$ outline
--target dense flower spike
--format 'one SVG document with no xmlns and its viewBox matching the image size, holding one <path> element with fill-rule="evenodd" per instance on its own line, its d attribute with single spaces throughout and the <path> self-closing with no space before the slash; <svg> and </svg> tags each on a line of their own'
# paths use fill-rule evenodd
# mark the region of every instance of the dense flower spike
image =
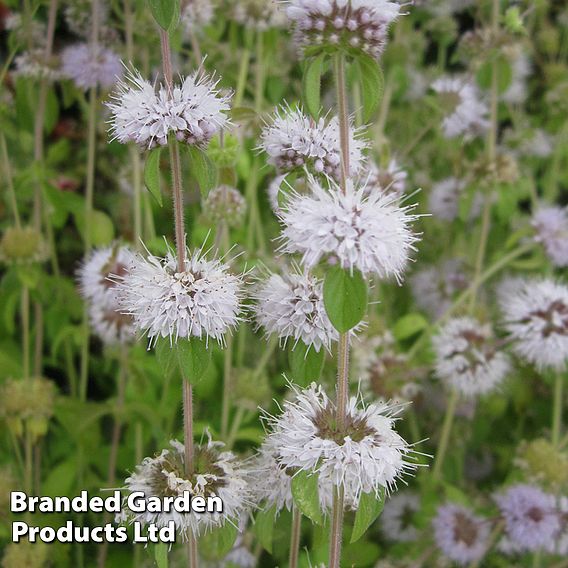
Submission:
<svg viewBox="0 0 568 568">
<path fill-rule="evenodd" d="M 536 232 L 535 240 L 543 245 L 547 254 L 551 261 L 555 266 L 562 267 L 568 266 L 568 209 L 559 207 L 545 207 L 540 209 L 533 215 L 532 224 Z"/>
<path fill-rule="evenodd" d="M 458 218 L 460 207 L 460 201 L 466 188 L 466 181 L 451 177 L 435 183 L 432 188 L 429 198 L 429 212 L 435 217 L 445 221 L 453 221 Z M 480 214 L 483 198 L 481 193 L 476 193 L 473 198 L 468 216 L 469 221 L 475 219 Z"/>
<path fill-rule="evenodd" d="M 348 405 L 345 426 L 341 431 L 336 423 L 336 408 L 322 388 L 314 383 L 303 391 L 294 390 L 295 400 L 284 402 L 282 415 L 278 417 L 267 416 L 271 431 L 268 437 L 270 445 L 278 450 L 277 460 L 282 468 L 316 472 L 321 480 L 344 487 L 346 502 L 350 507 L 356 508 L 361 494 L 373 492 L 378 494 L 383 490 L 390 491 L 394 489 L 399 478 L 417 468 L 411 459 L 412 449 L 394 429 L 395 417 L 401 410 L 401 406 L 387 403 L 374 403 L 364 408 L 356 397 L 351 398 Z"/>
<path fill-rule="evenodd" d="M 338 262 L 341 267 L 350 270 L 356 269 L 367 275 L 376 275 L 381 278 L 394 277 L 400 281 L 417 238 L 409 226 L 418 217 L 410 213 L 413 207 L 400 207 L 395 197 L 377 193 L 367 194 L 365 186 L 357 186 L 349 179 L 345 193 L 332 181 L 328 190 L 322 187 L 318 181 L 311 179 L 309 184 L 312 191 L 311 195 L 292 195 L 280 217 L 284 227 L 281 238 L 283 242 L 282 250 L 289 253 L 300 252 L 305 267 L 313 267 L 323 259 L 329 259 Z"/>
<path fill-rule="evenodd" d="M 384 0 L 289 0 L 285 2 L 287 16 L 294 23 L 296 40 L 300 48 L 306 50 L 321 47 L 361 51 L 377 59 L 382 53 L 388 40 L 388 31 L 390 24 L 396 20 L 400 14 L 400 7 L 398 3 Z"/>
<path fill-rule="evenodd" d="M 55 82 L 61 78 L 58 59 L 54 57 L 46 59 L 43 48 L 37 48 L 21 53 L 14 58 L 15 69 L 14 75 L 24 77 L 40 80 L 44 79 L 50 82 Z"/>
<path fill-rule="evenodd" d="M 247 211 L 247 203 L 245 198 L 236 188 L 226 185 L 221 185 L 209 192 L 202 205 L 204 214 L 207 219 L 214 223 L 226 222 L 228 227 L 238 227 L 242 225 Z"/>
<path fill-rule="evenodd" d="M 450 386 L 466 397 L 472 397 L 486 394 L 493 391 L 503 380 L 509 371 L 510 365 L 508 357 L 504 352 L 500 351 L 489 324 L 483 324 L 470 317 L 452 318 L 433 339 L 433 343 L 436 354 L 436 374 Z"/>
<path fill-rule="evenodd" d="M 515 281 L 510 294 L 501 293 L 501 307 L 503 314 L 504 325 L 513 340 L 513 348 L 519 357 L 533 364 L 540 370 L 551 368 L 561 372 L 565 368 L 568 358 L 568 288 L 563 284 L 546 279 L 538 280 Z"/>
<path fill-rule="evenodd" d="M 305 114 L 299 108 L 294 110 L 284 106 L 275 117 L 274 121 L 265 127 L 262 133 L 262 149 L 269 155 L 269 162 L 275 166 L 280 172 L 288 172 L 298 169 L 306 168 L 310 172 L 314 174 L 325 174 L 339 180 L 341 172 L 339 122 L 337 116 L 329 119 L 321 118 L 316 122 Z M 350 127 L 350 174 L 355 175 L 360 172 L 363 164 L 363 151 L 366 147 L 366 143 L 361 139 L 359 131 Z"/>
<path fill-rule="evenodd" d="M 419 536 L 419 531 L 412 523 L 412 518 L 420 509 L 420 496 L 409 491 L 402 491 L 391 496 L 386 500 L 383 512 L 380 517 L 380 524 L 383 534 L 390 540 L 397 542 L 412 542 L 417 540 Z"/>
<path fill-rule="evenodd" d="M 495 498 L 505 522 L 506 534 L 512 546 L 517 552 L 542 550 L 553 543 L 561 527 L 560 520 L 555 507 L 555 497 L 545 493 L 537 487 L 529 485 L 519 484 L 511 487 Z"/>
<path fill-rule="evenodd" d="M 175 136 L 177 140 L 190 144 L 202 146 L 207 144 L 214 135 L 224 128 L 228 121 L 226 113 L 230 108 L 230 97 L 217 91 L 218 82 L 200 70 L 185 78 L 180 78 L 180 84 L 176 84 L 170 94 L 165 85 L 161 84 L 157 90 L 151 83 L 143 79 L 139 73 L 133 72 L 120 82 L 111 102 L 107 103 L 112 115 L 110 122 L 112 137 L 122 143 L 135 142 L 145 149 L 167 144 L 169 135 Z"/>
<path fill-rule="evenodd" d="M 439 95 L 441 107 L 445 116 L 442 125 L 444 135 L 448 138 L 452 138 L 463 135 L 474 136 L 484 132 L 488 127 L 489 123 L 487 119 L 488 107 L 480 100 L 480 96 L 474 84 L 456 76 L 437 79 L 432 85 L 433 90 Z"/>
<path fill-rule="evenodd" d="M 283 27 L 286 22 L 285 14 L 283 9 L 276 0 L 230 0 L 233 19 L 250 30 L 265 31 L 275 28 Z"/>
<path fill-rule="evenodd" d="M 263 328 L 267 335 L 276 334 L 284 343 L 290 338 L 294 343 L 294 347 L 299 340 L 318 351 L 323 347 L 329 350 L 333 341 L 338 341 L 338 333 L 332 325 L 325 310 L 323 298 L 323 283 L 315 277 L 305 274 L 288 273 L 282 276 L 274 274 L 258 286 L 254 296 L 256 303 L 254 307 L 255 318 L 259 326 Z"/>
<path fill-rule="evenodd" d="M 119 56 L 112 51 L 101 46 L 94 47 L 88 44 L 78 44 L 67 47 L 62 54 L 62 74 L 72 80 L 78 88 L 85 90 L 95 87 L 106 89 L 110 88 L 121 79 L 124 70 Z"/>
<path fill-rule="evenodd" d="M 435 539 L 438 546 L 445 556 L 462 566 L 479 561 L 486 553 L 489 543 L 489 536 L 492 528 L 488 521 L 477 516 L 468 509 L 462 506 L 454 504 L 447 504 L 439 508 L 433 524 Z"/>
<path fill-rule="evenodd" d="M 246 471 L 231 451 L 221 451 L 223 444 L 209 440 L 207 444 L 194 446 L 195 472 L 189 479 L 185 472 L 185 452 L 183 444 L 173 440 L 170 448 L 162 450 L 160 454 L 153 458 L 147 457 L 136 468 L 133 474 L 126 479 L 126 489 L 130 492 L 143 492 L 146 498 L 157 497 L 182 496 L 184 491 L 189 491 L 191 495 L 205 497 L 217 496 L 223 501 L 223 512 L 187 513 L 179 513 L 173 509 L 169 512 L 150 512 L 134 513 L 126 508 L 118 519 L 125 521 L 138 521 L 145 525 L 154 524 L 159 527 L 167 526 L 170 521 L 174 521 L 177 530 L 185 539 L 191 535 L 198 536 L 227 523 L 235 524 L 251 503 L 246 478 Z"/>
<path fill-rule="evenodd" d="M 161 337 L 176 341 L 180 338 L 188 339 L 192 337 L 207 339 L 212 338 L 222 343 L 225 335 L 239 322 L 239 304 L 241 296 L 241 277 L 230 274 L 228 267 L 218 260 L 207 260 L 200 249 L 191 254 L 188 250 L 183 273 L 178 271 L 176 258 L 170 250 L 164 259 L 149 255 L 145 258 L 138 253 L 126 274 L 116 278 L 119 300 L 123 312 L 133 317 L 137 329 L 146 333 L 151 343 Z"/>
</svg>

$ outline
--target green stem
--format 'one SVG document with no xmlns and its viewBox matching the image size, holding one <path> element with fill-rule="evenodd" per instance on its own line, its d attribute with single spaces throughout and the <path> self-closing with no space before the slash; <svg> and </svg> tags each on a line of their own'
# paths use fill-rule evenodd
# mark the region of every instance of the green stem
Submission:
<svg viewBox="0 0 568 568">
<path fill-rule="evenodd" d="M 344 505 L 344 489 L 342 485 L 334 488 L 331 529 L 329 560 L 329 568 L 340 568 L 341 551 L 343 527 Z"/>
<path fill-rule="evenodd" d="M 21 220 L 18 207 L 15 189 L 14 190 L 13 180 L 6 142 L 4 134 L 0 132 L 0 147 L 2 155 L 2 159 L 4 175 L 8 189 L 8 192 L 13 212 L 15 224 L 19 230 L 21 227 Z"/>
<path fill-rule="evenodd" d="M 23 361 L 23 374 L 24 380 L 29 381 L 30 379 L 30 301 L 29 288 L 24 285 L 21 292 L 21 309 L 22 339 Z"/>
<path fill-rule="evenodd" d="M 234 106 L 239 108 L 242 104 L 246 88 L 246 84 L 247 80 L 251 53 L 248 48 L 244 48 L 241 53 L 241 57 L 239 66 L 239 70 L 234 100 Z"/>
<path fill-rule="evenodd" d="M 563 400 L 563 385 L 565 377 L 561 373 L 557 373 L 555 378 L 554 389 L 553 407 L 552 432 L 552 444 L 558 448 L 560 444 L 562 422 Z"/>
<path fill-rule="evenodd" d="M 264 89 L 265 85 L 264 62 L 264 35 L 262 31 L 258 31 L 256 39 L 256 66 L 255 89 L 255 110 L 257 114 L 261 113 L 263 107 Z"/>
<path fill-rule="evenodd" d="M 289 558 L 289 568 L 297 568 L 298 564 L 299 550 L 300 546 L 302 514 L 295 505 L 293 505 L 292 514 L 292 525 Z"/>
<path fill-rule="evenodd" d="M 442 468 L 447 450 L 458 401 L 458 395 L 456 390 L 452 390 L 448 401 L 442 430 L 436 453 L 433 471 L 433 475 L 434 479 L 439 480 L 441 477 Z"/>
</svg>

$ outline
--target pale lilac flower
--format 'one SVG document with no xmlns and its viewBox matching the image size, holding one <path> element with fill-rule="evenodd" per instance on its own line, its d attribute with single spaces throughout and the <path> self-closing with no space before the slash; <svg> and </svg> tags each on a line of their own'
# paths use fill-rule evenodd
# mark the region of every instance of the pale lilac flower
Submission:
<svg viewBox="0 0 568 568">
<path fill-rule="evenodd" d="M 452 138 L 463 135 L 472 136 L 478 135 L 486 130 L 489 126 L 487 106 L 481 101 L 479 92 L 473 83 L 459 77 L 443 77 L 433 82 L 432 88 L 439 95 L 442 109 L 445 116 L 442 125 L 444 135 L 448 138 Z"/>
<path fill-rule="evenodd" d="M 385 502 L 384 508 L 379 520 L 382 531 L 386 538 L 392 541 L 399 542 L 413 542 L 417 540 L 419 536 L 419 531 L 412 523 L 412 518 L 420 509 L 420 497 L 415 493 L 408 491 L 402 491 L 389 497 Z"/>
<path fill-rule="evenodd" d="M 496 496 L 495 498 L 505 522 L 506 534 L 511 543 L 517 551 L 537 551 L 551 545 L 560 529 L 560 521 L 555 506 L 555 500 L 553 496 L 545 493 L 537 487 L 524 484 L 517 484 L 509 488 L 503 493 Z"/>
<path fill-rule="evenodd" d="M 323 283 L 314 276 L 307 274 L 288 273 L 282 276 L 273 274 L 265 281 L 259 284 L 253 296 L 257 300 L 253 309 L 258 326 L 264 329 L 267 335 L 276 334 L 283 344 L 290 339 L 294 346 L 300 341 L 318 351 L 323 347 L 329 351 L 333 342 L 338 340 L 338 333 L 332 325 L 326 313 L 323 297 Z"/>
<path fill-rule="evenodd" d="M 501 99 L 506 102 L 512 104 L 521 104 L 525 102 L 528 95 L 527 82 L 532 72 L 532 67 L 531 62 L 527 54 L 523 52 L 518 52 L 513 54 L 511 65 L 512 69 L 512 79 L 510 84 L 506 91 L 501 95 Z"/>
<path fill-rule="evenodd" d="M 123 313 L 133 316 L 136 327 L 147 335 L 152 344 L 160 337 L 176 341 L 180 338 L 188 339 L 194 337 L 206 339 L 212 338 L 223 344 L 225 334 L 237 325 L 242 282 L 240 277 L 230 274 L 228 267 L 219 260 L 207 260 L 200 249 L 191 254 L 187 251 L 184 270 L 179 272 L 175 255 L 170 251 L 164 259 L 149 255 L 146 259 L 138 253 L 126 274 L 116 279 L 120 303 Z"/>
<path fill-rule="evenodd" d="M 237 524 L 241 515 L 251 506 L 250 494 L 246 478 L 246 471 L 231 451 L 221 451 L 223 443 L 212 441 L 210 437 L 207 444 L 194 446 L 194 462 L 199 467 L 189 479 L 185 472 L 185 452 L 184 445 L 175 440 L 171 441 L 171 447 L 163 450 L 157 457 L 147 457 L 135 469 L 134 473 L 126 479 L 126 488 L 130 493 L 143 492 L 146 498 L 157 497 L 182 496 L 185 491 L 189 491 L 192 496 L 210 497 L 217 496 L 223 501 L 223 512 L 206 512 L 201 514 L 178 512 L 173 509 L 169 512 L 157 512 L 147 511 L 136 513 L 125 507 L 117 519 L 124 521 L 138 521 L 145 525 L 154 524 L 159 527 L 167 526 L 170 521 L 174 522 L 177 530 L 185 540 L 190 535 L 199 536 L 226 523 Z"/>
<path fill-rule="evenodd" d="M 436 375 L 447 384 L 466 397 L 473 397 L 487 394 L 495 390 L 502 382 L 510 370 L 510 364 L 508 356 L 500 349 L 489 324 L 484 324 L 472 318 L 466 317 L 450 319 L 433 339 L 433 345 L 436 355 Z"/>
<path fill-rule="evenodd" d="M 41 80 L 45 80 L 49 82 L 55 82 L 61 78 L 61 71 L 60 71 L 57 58 L 52 56 L 50 59 L 46 59 L 43 46 L 42 48 L 35 48 L 21 53 L 14 58 L 14 62 L 15 70 L 13 76 L 18 76 Z"/>
<path fill-rule="evenodd" d="M 294 23 L 296 41 L 300 48 L 327 47 L 335 47 L 343 49 L 358 49 L 375 58 L 380 57 L 387 43 L 389 26 L 400 16 L 400 3 L 384 0 L 287 0 L 286 11 L 289 19 Z"/>
<path fill-rule="evenodd" d="M 203 214 L 209 221 L 217 224 L 225 222 L 228 227 L 240 227 L 244 221 L 247 209 L 247 203 L 245 198 L 239 190 L 233 187 L 226 185 L 220 185 L 210 191 L 202 203 Z"/>
<path fill-rule="evenodd" d="M 533 216 L 532 221 L 532 225 L 536 232 L 535 240 L 543 245 L 547 254 L 551 261 L 555 266 L 562 267 L 568 266 L 568 209 L 554 206 L 540 208 Z"/>
<path fill-rule="evenodd" d="M 278 417 L 266 416 L 271 429 L 268 438 L 272 447 L 277 449 L 277 460 L 282 468 L 299 470 L 317 473 L 321 481 L 345 488 L 346 504 L 356 509 L 361 493 L 373 493 L 380 495 L 383 490 L 390 492 L 396 487 L 397 480 L 405 474 L 414 470 L 416 466 L 411 457 L 412 449 L 394 429 L 395 417 L 401 410 L 401 406 L 387 403 L 374 403 L 365 407 L 357 397 L 351 397 L 347 409 L 346 424 L 343 430 L 338 430 L 335 406 L 320 386 L 314 384 L 302 391 L 294 389 L 295 400 L 284 402 L 282 415 Z"/>
<path fill-rule="evenodd" d="M 365 186 L 356 186 L 349 179 L 345 193 L 331 180 L 329 189 L 325 189 L 312 177 L 308 184 L 312 191 L 311 195 L 293 194 L 280 216 L 284 228 L 281 238 L 283 251 L 289 253 L 302 253 L 302 261 L 306 267 L 313 267 L 321 261 L 331 259 L 347 270 L 357 269 L 365 275 L 374 274 L 382 278 L 393 276 L 399 281 L 418 239 L 409 226 L 418 217 L 410 213 L 413 207 L 400 207 L 395 197 L 377 193 L 367 194 Z"/>
<path fill-rule="evenodd" d="M 180 16 L 181 23 L 186 33 L 190 34 L 200 30 L 210 24 L 213 19 L 214 13 L 214 8 L 212 0 L 182 0 Z"/>
<path fill-rule="evenodd" d="M 144 148 L 151 148 L 157 145 L 166 145 L 170 134 L 185 143 L 202 146 L 207 144 L 214 135 L 224 128 L 228 121 L 226 113 L 230 108 L 229 101 L 231 97 L 221 94 L 217 89 L 217 81 L 199 70 L 174 86 L 171 95 L 165 85 L 160 85 L 157 91 L 154 86 L 135 72 L 120 82 L 111 102 L 107 103 L 112 113 L 111 122 L 112 137 L 122 143 L 135 142 Z"/>
<path fill-rule="evenodd" d="M 261 137 L 261 147 L 268 154 L 270 163 L 283 173 L 305 168 L 312 173 L 319 174 L 325 174 L 339 180 L 341 173 L 341 156 L 339 122 L 337 117 L 327 118 L 320 118 L 317 122 L 306 115 L 299 109 L 294 110 L 288 107 L 283 107 L 271 123 L 264 128 Z M 361 171 L 364 159 L 362 153 L 367 144 L 361 139 L 359 130 L 351 127 L 349 144 L 350 166 L 350 175 L 355 175 Z"/>
<path fill-rule="evenodd" d="M 568 358 L 568 288 L 563 284 L 545 279 L 543 280 L 528 280 L 516 283 L 510 295 L 501 294 L 501 307 L 505 328 L 509 333 L 513 343 L 513 348 L 517 355 L 535 366 L 541 371 L 549 367 L 559 372 L 565 369 Z"/>
<path fill-rule="evenodd" d="M 440 266 L 428 266 L 417 271 L 410 278 L 410 282 L 414 299 L 419 308 L 435 318 L 442 316 L 451 306 L 457 294 L 465 290 L 469 284 L 469 279 L 462 261 L 458 259 L 449 259 Z"/>
<path fill-rule="evenodd" d="M 449 177 L 434 183 L 430 192 L 428 208 L 430 213 L 435 217 L 448 222 L 454 221 L 458 217 L 460 201 L 467 186 L 466 181 L 453 177 Z M 482 194 L 477 192 L 473 198 L 468 217 L 470 221 L 478 217 L 481 211 L 483 200 Z"/>
<path fill-rule="evenodd" d="M 94 47 L 86 42 L 69 46 L 62 53 L 62 74 L 72 80 L 78 88 L 85 90 L 95 87 L 106 89 L 111 87 L 120 80 L 123 74 L 123 67 L 120 58 L 115 52 L 101 46 Z"/>
<path fill-rule="evenodd" d="M 105 345 L 123 345 L 133 343 L 137 337 L 133 319 L 130 315 L 122 314 L 118 302 L 106 304 L 103 302 L 94 302 L 89 304 L 88 310 L 89 316 L 89 322 L 95 335 L 100 338 Z"/>
<path fill-rule="evenodd" d="M 478 561 L 483 558 L 488 548 L 491 529 L 488 521 L 476 515 L 468 508 L 455 504 L 447 504 L 438 508 L 437 514 L 433 521 L 434 534 L 436 543 L 444 555 L 458 564 L 463 566 Z"/>
</svg>

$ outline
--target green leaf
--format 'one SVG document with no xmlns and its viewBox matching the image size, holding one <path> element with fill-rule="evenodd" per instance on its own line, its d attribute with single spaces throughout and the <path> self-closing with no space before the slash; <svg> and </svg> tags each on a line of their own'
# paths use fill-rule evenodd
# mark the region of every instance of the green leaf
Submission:
<svg viewBox="0 0 568 568">
<path fill-rule="evenodd" d="M 207 348 L 205 341 L 194 337 L 189 340 L 179 340 L 175 346 L 178 356 L 178 360 L 183 378 L 193 384 L 199 381 L 206 372 L 211 360 L 211 350 Z"/>
<path fill-rule="evenodd" d="M 158 568 L 168 568 L 168 545 L 165 543 L 157 543 L 154 547 L 154 557 Z"/>
<path fill-rule="evenodd" d="M 232 522 L 226 522 L 223 526 L 215 529 L 201 536 L 199 540 L 200 554 L 207 560 L 219 560 L 225 557 L 231 550 L 234 544 L 238 534 L 238 529 Z"/>
<path fill-rule="evenodd" d="M 381 68 L 377 60 L 367 55 L 361 55 L 357 56 L 356 63 L 359 73 L 359 79 L 361 86 L 361 95 L 363 110 L 363 121 L 368 122 L 377 109 L 383 96 L 384 90 L 384 76 Z"/>
<path fill-rule="evenodd" d="M 170 376 L 174 371 L 179 370 L 179 362 L 175 348 L 175 345 L 170 344 L 169 338 L 159 338 L 155 347 L 156 357 L 161 370 L 164 376 Z"/>
<path fill-rule="evenodd" d="M 504 55 L 497 53 L 480 67 L 476 77 L 478 85 L 483 89 L 490 90 L 492 84 L 493 66 L 495 62 L 497 85 L 498 94 L 504 93 L 508 88 L 512 82 L 513 74 L 511 63 Z"/>
<path fill-rule="evenodd" d="M 254 530 L 259 542 L 266 551 L 272 554 L 274 532 L 274 528 L 276 517 L 276 506 L 260 511 L 255 518 Z"/>
<path fill-rule="evenodd" d="M 309 347 L 304 343 L 298 340 L 298 343 L 292 346 L 289 352 L 289 360 L 293 381 L 301 386 L 307 386 L 311 381 L 316 381 L 320 378 L 324 363 L 325 355 L 323 347 L 318 353 L 313 347 Z"/>
<path fill-rule="evenodd" d="M 148 154 L 145 165 L 144 174 L 144 180 L 146 187 L 161 207 L 163 203 L 161 191 L 160 166 L 161 147 L 157 147 Z"/>
<path fill-rule="evenodd" d="M 368 493 L 362 493 L 359 501 L 359 505 L 356 514 L 351 538 L 350 542 L 353 543 L 360 539 L 371 525 L 378 517 L 381 513 L 384 507 L 385 497 L 384 489 L 382 489 L 378 498 L 374 492 Z"/>
<path fill-rule="evenodd" d="M 149 5 L 155 20 L 164 30 L 168 31 L 176 27 L 178 23 L 180 14 L 180 0 L 148 0 Z"/>
<path fill-rule="evenodd" d="M 368 301 L 368 294 L 367 285 L 361 273 L 355 269 L 352 274 L 338 266 L 334 266 L 327 274 L 324 283 L 324 303 L 329 318 L 334 327 L 341 333 L 345 333 L 356 326 L 365 315 Z"/>
<path fill-rule="evenodd" d="M 427 321 L 420 313 L 410 313 L 397 320 L 393 329 L 393 334 L 397 340 L 405 340 L 424 330 L 428 325 Z"/>
<path fill-rule="evenodd" d="M 293 476 L 291 486 L 294 502 L 303 515 L 309 518 L 317 524 L 321 524 L 322 520 L 322 516 L 320 507 L 319 498 L 318 477 L 316 473 L 312 473 L 301 470 Z"/>
<path fill-rule="evenodd" d="M 313 118 L 317 119 L 319 115 L 321 107 L 321 78 L 323 73 L 326 56 L 324 53 L 319 56 L 312 58 L 307 61 L 303 76 L 302 86 L 303 94 L 303 99 L 305 107 L 308 112 Z"/>
<path fill-rule="evenodd" d="M 206 153 L 200 149 L 194 146 L 187 146 L 190 162 L 190 174 L 196 181 L 199 186 L 202 197 L 205 198 L 211 189 L 212 189 L 216 186 L 218 177 L 217 168 Z"/>
</svg>

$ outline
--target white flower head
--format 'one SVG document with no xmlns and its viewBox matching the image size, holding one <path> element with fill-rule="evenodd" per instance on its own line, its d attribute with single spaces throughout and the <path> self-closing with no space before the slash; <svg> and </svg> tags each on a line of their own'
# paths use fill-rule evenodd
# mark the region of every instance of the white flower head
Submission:
<svg viewBox="0 0 568 568">
<path fill-rule="evenodd" d="M 433 82 L 432 88 L 440 97 L 442 106 L 445 116 L 442 125 L 444 135 L 448 138 L 452 138 L 463 135 L 472 136 L 478 135 L 487 130 L 489 123 L 487 117 L 489 108 L 480 100 L 480 95 L 474 84 L 464 79 L 456 77 L 443 77 Z"/>
<path fill-rule="evenodd" d="M 43 48 L 35 48 L 22 52 L 14 58 L 14 65 L 15 67 L 14 76 L 28 77 L 33 79 L 44 80 L 51 82 L 55 82 L 61 78 L 61 72 L 59 68 L 58 58 L 53 56 L 48 59 L 45 56 L 45 52 Z"/>
<path fill-rule="evenodd" d="M 391 159 L 386 167 L 379 167 L 374 162 L 370 162 L 363 176 L 367 176 L 366 184 L 368 192 L 378 191 L 387 194 L 392 194 L 401 199 L 405 191 L 408 175 L 407 171 L 400 166 L 396 159 Z"/>
<path fill-rule="evenodd" d="M 352 397 L 348 403 L 345 425 L 341 430 L 337 423 L 335 406 L 320 386 L 314 383 L 308 388 L 301 391 L 294 389 L 295 399 L 284 403 L 283 412 L 279 417 L 266 416 L 271 429 L 268 439 L 271 446 L 277 450 L 277 460 L 282 468 L 299 470 L 316 473 L 323 482 L 344 487 L 347 506 L 356 508 L 362 493 L 393 491 L 400 476 L 417 468 L 411 460 L 412 449 L 394 429 L 395 417 L 401 410 L 401 406 L 387 403 L 374 403 L 365 407 L 357 397 Z"/>
<path fill-rule="evenodd" d="M 460 201 L 463 195 L 467 185 L 465 181 L 454 177 L 449 177 L 435 183 L 432 187 L 429 197 L 429 211 L 435 217 L 448 222 L 454 221 L 458 217 Z M 483 197 L 481 193 L 477 192 L 473 198 L 469 214 L 469 221 L 473 220 L 478 217 L 481 211 L 483 201 Z"/>
<path fill-rule="evenodd" d="M 284 11 L 276 0 L 232 0 L 232 16 L 235 21 L 243 25 L 248 29 L 260 31 L 266 31 L 271 29 L 283 27 L 286 23 L 286 19 Z"/>
<path fill-rule="evenodd" d="M 119 56 L 109 49 L 97 45 L 95 49 L 92 45 L 85 43 L 68 46 L 62 53 L 62 74 L 73 81 L 78 88 L 85 90 L 98 86 L 105 89 L 112 87 L 123 76 L 123 67 Z"/>
<path fill-rule="evenodd" d="M 168 336 L 172 342 L 182 338 L 198 337 L 207 340 L 211 338 L 223 343 L 225 334 L 237 325 L 242 282 L 240 277 L 230 274 L 228 267 L 219 260 L 207 260 L 202 250 L 198 250 L 191 254 L 187 251 L 184 270 L 180 272 L 177 265 L 177 259 L 171 250 L 164 259 L 150 255 L 146 258 L 137 254 L 127 273 L 116 279 L 120 302 L 123 312 L 132 316 L 138 330 L 145 331 L 151 343 Z"/>
<path fill-rule="evenodd" d="M 263 328 L 267 335 L 276 334 L 284 344 L 290 339 L 295 345 L 300 341 L 318 351 L 323 347 L 329 351 L 333 342 L 338 340 L 338 333 L 332 325 L 325 309 L 323 297 L 323 283 L 315 277 L 307 274 L 293 273 L 287 273 L 282 276 L 274 274 L 258 285 L 253 297 L 257 300 L 253 309 L 258 326 Z"/>
<path fill-rule="evenodd" d="M 141 492 L 148 498 L 152 497 L 183 496 L 184 491 L 189 491 L 192 496 L 201 496 L 205 498 L 216 496 L 223 500 L 223 512 L 206 512 L 201 514 L 178 512 L 173 509 L 169 512 L 146 512 L 135 513 L 125 506 L 119 520 L 138 521 L 145 525 L 154 524 L 159 527 L 167 526 L 170 521 L 174 521 L 177 530 L 185 538 L 190 534 L 197 537 L 212 529 L 223 525 L 227 522 L 236 525 L 240 517 L 250 506 L 251 502 L 246 477 L 246 471 L 232 452 L 219 450 L 224 444 L 209 440 L 207 444 L 194 446 L 195 473 L 188 478 L 185 469 L 185 450 L 183 444 L 171 440 L 171 447 L 164 450 L 154 458 L 147 457 L 136 468 L 133 474 L 126 479 L 126 488 L 130 493 Z"/>
<path fill-rule="evenodd" d="M 97 301 L 89 304 L 89 318 L 90 324 L 94 332 L 101 340 L 106 345 L 128 344 L 134 342 L 137 336 L 136 331 L 132 317 L 126 314 L 121 314 L 120 307 L 116 301 L 107 303 L 103 301 Z"/>
<path fill-rule="evenodd" d="M 134 254 L 125 246 L 114 245 L 112 246 L 95 249 L 81 265 L 77 273 L 81 294 L 87 300 L 93 303 L 107 303 L 116 299 L 116 283 L 112 277 L 117 276 L 124 276 L 134 260 Z"/>
<path fill-rule="evenodd" d="M 447 504 L 438 508 L 437 514 L 433 521 L 434 532 L 436 543 L 445 556 L 462 566 L 478 561 L 484 556 L 488 549 L 491 526 L 488 521 L 476 515 L 465 507 L 455 504 Z"/>
<path fill-rule="evenodd" d="M 389 540 L 397 542 L 412 542 L 417 540 L 419 536 L 418 530 L 412 523 L 412 518 L 420 509 L 420 497 L 415 493 L 408 491 L 402 491 L 392 495 L 385 501 L 384 509 L 380 517 L 380 525 L 383 533 Z"/>
<path fill-rule="evenodd" d="M 528 79 L 532 73 L 532 65 L 530 59 L 527 54 L 517 49 L 513 49 L 511 66 L 512 70 L 512 79 L 510 84 L 506 91 L 501 96 L 502 100 L 510 104 L 521 104 L 527 99 L 528 93 L 527 83 Z"/>
<path fill-rule="evenodd" d="M 568 208 L 564 208 L 552 206 L 539 209 L 533 216 L 532 221 L 532 225 L 536 232 L 535 240 L 543 245 L 547 254 L 551 261 L 555 266 L 562 267 L 568 266 Z"/>
<path fill-rule="evenodd" d="M 339 125 L 338 117 L 326 118 L 320 118 L 317 122 L 305 114 L 299 108 L 294 110 L 288 107 L 284 107 L 276 115 L 273 122 L 265 127 L 261 136 L 261 148 L 269 155 L 269 162 L 281 172 L 289 172 L 294 170 L 306 168 L 312 174 L 325 174 L 339 181 L 341 173 L 341 155 Z M 356 175 L 361 169 L 364 161 L 363 152 L 367 145 L 361 138 L 359 129 L 354 129 L 351 125 L 350 130 L 349 149 L 350 175 Z"/>
<path fill-rule="evenodd" d="M 450 319 L 433 339 L 433 344 L 436 355 L 436 375 L 466 397 L 473 397 L 486 394 L 493 391 L 505 378 L 510 369 L 509 357 L 499 349 L 489 324 L 485 324 L 468 317 Z"/>
<path fill-rule="evenodd" d="M 113 114 L 110 120 L 112 137 L 122 143 L 135 142 L 144 148 L 150 148 L 160 145 L 166 145 L 170 134 L 185 143 L 201 146 L 206 145 L 217 132 L 224 128 L 228 121 L 226 113 L 230 108 L 229 102 L 230 97 L 221 93 L 217 88 L 218 82 L 200 70 L 185 78 L 180 78 L 180 83 L 175 85 L 170 93 L 165 85 L 160 85 L 158 89 L 135 72 L 128 75 L 125 80 L 121 81 L 108 106 Z"/>
<path fill-rule="evenodd" d="M 383 0 L 286 0 L 288 18 L 294 23 L 296 43 L 304 50 L 326 47 L 354 51 L 361 51 L 375 58 L 380 57 L 387 43 L 389 26 L 400 16 L 400 3 Z"/>
<path fill-rule="evenodd" d="M 399 281 L 418 239 L 409 226 L 418 217 L 410 213 L 413 207 L 399 207 L 396 197 L 377 193 L 367 194 L 365 186 L 357 186 L 349 179 L 345 194 L 334 181 L 329 180 L 329 189 L 324 189 L 315 178 L 310 178 L 311 195 L 293 194 L 280 215 L 284 228 L 281 238 L 283 242 L 281 249 L 288 253 L 302 253 L 302 263 L 307 267 L 313 267 L 323 259 L 333 259 L 343 268 L 350 270 L 356 269 L 365 275 L 375 274 L 381 278 L 393 276 Z"/>
<path fill-rule="evenodd" d="M 527 280 L 523 282 L 517 281 L 510 294 L 500 293 L 500 300 L 505 329 L 508 331 L 513 342 L 513 348 L 517 355 L 535 366 L 541 371 L 548 368 L 560 371 L 565 370 L 568 359 L 568 288 L 563 284 L 547 279 L 541 280 Z"/>
<path fill-rule="evenodd" d="M 208 221 L 215 223 L 226 223 L 228 227 L 237 227 L 241 226 L 245 218 L 247 207 L 247 203 L 245 197 L 236 188 L 226 185 L 220 185 L 210 191 L 202 203 L 203 212 Z"/>
<path fill-rule="evenodd" d="M 187 34 L 190 34 L 200 30 L 210 24 L 213 19 L 214 13 L 214 8 L 212 0 L 183 0 L 182 2 L 180 18 L 182 26 Z"/>
<path fill-rule="evenodd" d="M 435 318 L 442 316 L 451 306 L 456 294 L 468 288 L 469 280 L 463 261 L 459 259 L 448 259 L 440 266 L 428 266 L 417 271 L 410 278 L 410 282 L 414 299 L 419 308 Z"/>
</svg>

